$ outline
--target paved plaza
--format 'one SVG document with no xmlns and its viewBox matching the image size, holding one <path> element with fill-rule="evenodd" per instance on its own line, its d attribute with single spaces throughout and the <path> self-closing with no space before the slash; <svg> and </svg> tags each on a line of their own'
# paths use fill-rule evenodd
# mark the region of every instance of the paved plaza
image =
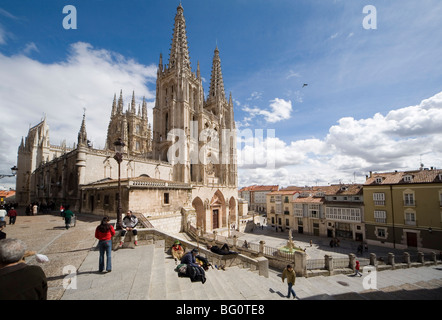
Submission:
<svg viewBox="0 0 442 320">
<path fill-rule="evenodd" d="M 15 225 L 7 225 L 5 230 L 8 238 L 18 238 L 24 240 L 30 250 L 47 255 L 51 262 L 40 265 L 48 277 L 48 300 L 77 299 L 149 299 L 153 298 L 158 299 L 227 299 L 231 296 L 235 299 L 285 299 L 287 285 L 280 281 L 280 272 L 272 270 L 268 279 L 261 277 L 254 273 L 235 267 L 225 272 L 218 270 L 208 270 L 209 281 L 203 286 L 199 283 L 192 283 L 186 279 L 179 280 L 185 285 L 176 286 L 173 260 L 164 253 L 164 248 L 155 248 L 142 245 L 134 249 L 124 249 L 113 252 L 113 272 L 104 275 L 97 272 L 98 262 L 98 253 L 94 248 L 97 242 L 94 237 L 94 231 L 101 217 L 80 214 L 76 227 L 66 230 L 62 218 L 56 214 L 50 214 L 34 216 L 26 216 L 19 214 Z M 298 295 L 303 299 L 389 299 L 394 298 L 399 299 L 416 298 L 418 291 L 421 298 L 442 300 L 442 265 L 378 272 L 379 290 L 363 290 L 362 279 L 346 275 L 306 278 L 298 277 L 296 287 Z M 294 234 L 293 239 L 298 246 L 305 247 L 309 258 L 322 258 L 325 254 L 346 255 L 350 252 L 354 253 L 357 244 L 352 241 L 342 240 L 339 248 L 330 248 L 327 243 L 330 239 Z M 278 247 L 287 244 L 288 232 L 276 232 L 271 228 L 262 228 L 257 228 L 251 233 L 239 234 L 239 239 L 245 239 L 249 242 L 265 241 L 266 245 Z M 63 285 L 72 269 L 77 271 L 79 286 L 74 293 L 67 293 Z M 101 290 L 89 291 L 98 285 L 103 286 L 112 285 L 112 292 L 118 292 L 119 296 L 108 295 L 109 291 Z M 371 247 L 369 252 L 383 253 L 392 252 L 388 248 Z M 251 283 L 263 284 L 267 288 L 256 291 L 256 285 L 244 290 Z M 138 294 L 150 286 L 156 290 L 146 289 L 155 293 L 151 296 Z M 29 257 L 26 263 L 37 264 L 34 257 Z M 231 279 L 239 276 L 238 281 L 230 281 L 230 287 L 224 288 Z M 149 276 L 151 272 L 159 272 L 160 276 Z M 386 291 L 400 292 L 400 294 L 389 293 L 385 297 Z M 196 292 L 191 288 L 200 288 L 201 292 Z M 247 278 L 242 287 L 236 287 Z M 91 284 L 83 287 L 84 283 Z"/>
</svg>

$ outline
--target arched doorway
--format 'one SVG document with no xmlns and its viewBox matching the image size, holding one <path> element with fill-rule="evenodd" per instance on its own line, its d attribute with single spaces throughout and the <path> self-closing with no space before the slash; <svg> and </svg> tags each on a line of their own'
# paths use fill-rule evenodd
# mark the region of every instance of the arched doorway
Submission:
<svg viewBox="0 0 442 320">
<path fill-rule="evenodd" d="M 205 210 L 204 205 L 202 201 L 199 197 L 197 197 L 193 200 L 192 205 L 195 210 L 196 214 L 196 226 L 197 228 L 201 228 L 204 231 L 206 231 L 205 214 Z"/>
<path fill-rule="evenodd" d="M 212 230 L 227 226 L 226 207 L 226 205 L 224 197 L 220 190 L 217 190 L 212 198 L 210 202 L 211 217 L 212 223 Z"/>
</svg>

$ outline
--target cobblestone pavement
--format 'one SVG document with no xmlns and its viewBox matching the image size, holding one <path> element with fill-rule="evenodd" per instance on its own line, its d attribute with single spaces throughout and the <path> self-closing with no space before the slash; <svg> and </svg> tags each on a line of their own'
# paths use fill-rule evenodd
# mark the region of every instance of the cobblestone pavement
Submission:
<svg viewBox="0 0 442 320">
<path fill-rule="evenodd" d="M 69 272 L 69 266 L 73 266 L 78 269 L 95 243 L 94 231 L 101 218 L 97 216 L 83 215 L 78 216 L 76 226 L 66 230 L 63 219 L 58 213 L 50 214 L 40 214 L 36 216 L 26 216 L 20 210 L 15 225 L 9 225 L 8 223 L 3 231 L 7 234 L 7 238 L 16 238 L 25 242 L 29 251 L 34 251 L 45 255 L 51 260 L 47 263 L 38 263 L 33 256 L 26 258 L 27 264 L 36 264 L 43 268 L 48 280 L 48 300 L 59 300 L 64 293 L 63 280 Z"/>
</svg>

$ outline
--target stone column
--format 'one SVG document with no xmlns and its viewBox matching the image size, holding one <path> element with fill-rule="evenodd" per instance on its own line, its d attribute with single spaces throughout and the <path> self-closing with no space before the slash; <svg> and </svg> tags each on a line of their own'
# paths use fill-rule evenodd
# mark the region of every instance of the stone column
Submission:
<svg viewBox="0 0 442 320">
<path fill-rule="evenodd" d="M 299 276 L 305 277 L 307 274 L 307 269 L 306 256 L 307 256 L 305 252 L 299 251 L 296 250 L 294 254 L 294 260 L 295 258 L 294 265 L 295 273 Z"/>
<path fill-rule="evenodd" d="M 392 269 L 395 269 L 395 255 L 392 253 L 388 253 L 388 260 L 387 264 L 392 266 Z"/>
<path fill-rule="evenodd" d="M 410 254 L 408 252 L 404 252 L 404 263 L 406 263 L 409 268 L 411 265 Z"/>
<path fill-rule="evenodd" d="M 238 240 L 236 235 L 234 235 L 233 238 L 233 247 L 236 252 L 237 249 L 237 242 Z"/>
<path fill-rule="evenodd" d="M 425 264 L 424 253 L 422 252 L 418 252 L 418 262 L 423 264 L 423 265 Z"/>
<path fill-rule="evenodd" d="M 327 269 L 330 273 L 330 276 L 333 272 L 334 267 L 333 264 L 333 257 L 330 255 L 325 255 L 325 265 L 326 271 Z"/>
<path fill-rule="evenodd" d="M 261 240 L 259 243 L 259 255 L 263 256 L 264 254 L 264 249 L 265 241 Z"/>
<path fill-rule="evenodd" d="M 355 266 L 356 258 L 355 254 L 351 253 L 349 255 L 349 268 L 351 268 L 354 272 L 355 270 Z"/>
<path fill-rule="evenodd" d="M 370 265 L 372 265 L 376 267 L 377 267 L 377 259 L 376 254 L 372 253 L 370 253 Z"/>
<path fill-rule="evenodd" d="M 431 252 L 432 257 L 432 261 L 434 265 L 437 265 L 437 256 L 435 252 Z"/>
</svg>

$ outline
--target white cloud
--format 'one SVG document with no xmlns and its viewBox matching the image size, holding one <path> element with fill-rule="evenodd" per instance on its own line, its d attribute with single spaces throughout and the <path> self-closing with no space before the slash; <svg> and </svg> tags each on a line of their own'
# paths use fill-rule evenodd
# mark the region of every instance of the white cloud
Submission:
<svg viewBox="0 0 442 320">
<path fill-rule="evenodd" d="M 156 65 L 146 66 L 112 51 L 95 48 L 87 43 L 79 42 L 71 45 L 69 53 L 65 60 L 57 63 L 45 64 L 23 55 L 7 56 L 0 54 L 0 95 L 2 114 L 0 121 L 1 137 L 0 147 L 2 154 L 0 172 L 8 171 L 10 167 L 16 163 L 17 151 L 22 136 L 26 136 L 30 126 L 36 125 L 45 114 L 50 130 L 50 143 L 56 145 L 65 139 L 68 145 L 72 146 L 76 141 L 82 118 L 83 108 L 86 108 L 86 126 L 89 140 L 93 143 L 94 147 L 104 147 L 114 93 L 118 96 L 121 88 L 123 92 L 125 109 L 130 101 L 133 89 L 135 91 L 137 104 L 141 102 L 144 95 L 148 101 L 149 111 L 150 116 L 155 93 L 146 86 L 156 80 Z M 35 47 L 30 44 L 28 50 L 35 50 Z"/>
<path fill-rule="evenodd" d="M 287 143 L 278 138 L 267 138 L 275 140 L 273 149 L 263 150 L 266 140 L 260 145 L 249 145 L 246 154 L 252 154 L 256 151 L 260 159 L 269 159 L 274 162 L 275 170 L 270 169 L 259 163 L 240 166 L 239 183 L 241 187 L 254 183 L 260 184 L 301 185 L 309 185 L 335 183 L 363 182 L 368 171 L 386 171 L 418 169 L 421 159 L 427 167 L 442 167 L 442 96 L 442 92 L 430 98 L 422 101 L 419 105 L 392 110 L 385 115 L 378 113 L 371 118 L 356 120 L 350 117 L 341 118 L 336 125 L 332 126 L 324 139 L 310 139 L 298 140 Z"/>
<path fill-rule="evenodd" d="M 263 110 L 257 107 L 250 107 L 247 105 L 242 108 L 242 110 L 248 113 L 250 119 L 257 116 L 262 115 L 267 122 L 271 123 L 275 123 L 280 121 L 289 119 L 291 115 L 292 107 L 292 103 L 290 100 L 288 101 L 278 98 L 274 98 L 276 99 L 270 101 L 269 110 Z"/>
<path fill-rule="evenodd" d="M 33 52 L 31 51 L 39 52 L 38 48 L 37 47 L 34 42 L 31 42 L 27 44 L 23 50 L 23 54 L 25 55 L 29 55 L 29 54 Z"/>
</svg>

